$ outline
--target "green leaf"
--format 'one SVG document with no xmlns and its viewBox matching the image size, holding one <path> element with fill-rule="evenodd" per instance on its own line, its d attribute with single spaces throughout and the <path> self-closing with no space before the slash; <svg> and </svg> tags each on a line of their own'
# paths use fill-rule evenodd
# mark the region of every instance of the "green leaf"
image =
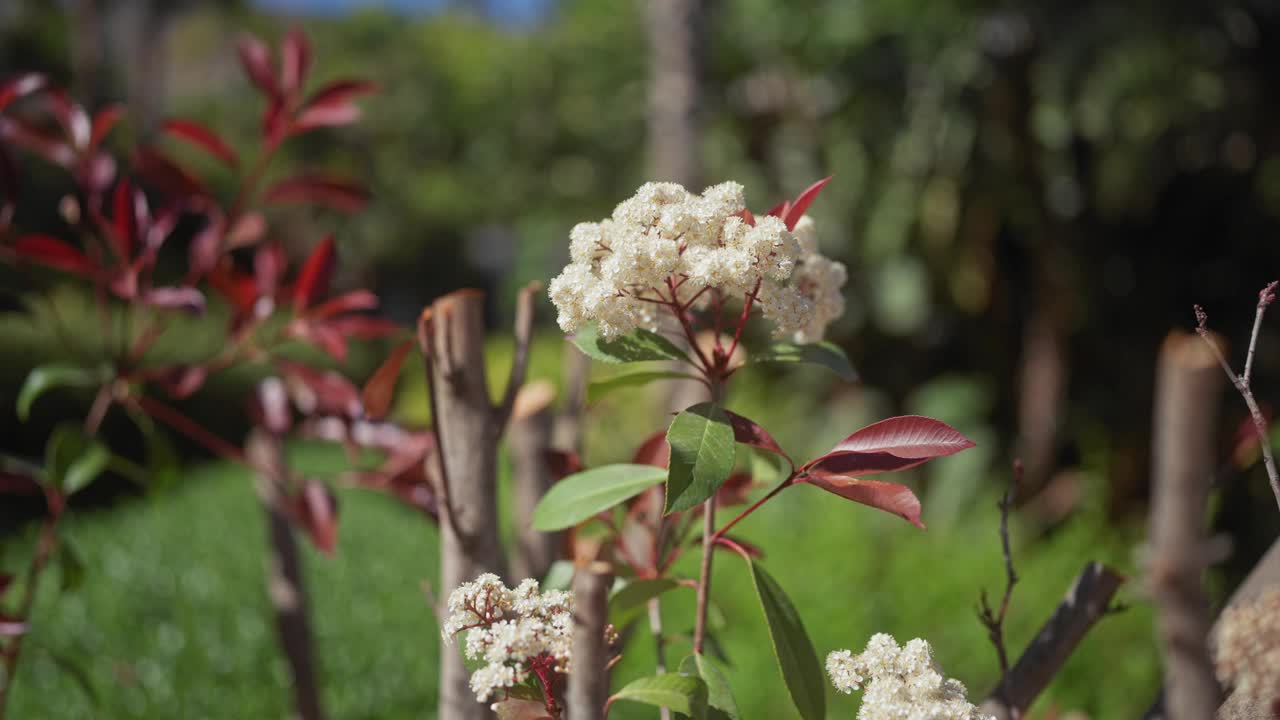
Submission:
<svg viewBox="0 0 1280 720">
<path fill-rule="evenodd" d="M 64 364 L 47 364 L 32 369 L 26 378 L 18 394 L 16 405 L 17 416 L 24 422 L 29 418 L 32 405 L 44 392 L 57 387 L 92 387 L 100 383 L 101 373 L 77 366 Z"/>
<path fill-rule="evenodd" d="M 66 591 L 74 591 L 82 585 L 85 572 L 85 567 L 82 556 L 74 544 L 65 535 L 59 540 L 57 557 L 61 579 L 61 590 Z"/>
<path fill-rule="evenodd" d="M 696 376 L 684 372 L 655 370 L 621 374 L 590 383 L 587 394 L 587 401 L 592 404 L 609 393 L 620 389 L 644 385 L 655 380 L 670 379 L 686 379 L 699 380 Z"/>
<path fill-rule="evenodd" d="M 87 437 L 77 425 L 64 424 L 56 427 L 46 446 L 46 478 L 66 496 L 70 496 L 87 486 L 105 470 L 111 461 L 112 455 L 105 445 L 94 439 Z"/>
<path fill-rule="evenodd" d="M 611 595 L 608 606 L 609 621 L 620 630 L 634 620 L 645 607 L 648 601 L 680 585 L 671 578 L 654 578 L 631 581 Z"/>
<path fill-rule="evenodd" d="M 607 340 L 600 337 L 595 326 L 591 325 L 573 334 L 572 341 L 581 351 L 593 359 L 614 364 L 645 361 L 674 360 L 690 362 L 689 358 L 680 348 L 664 337 L 648 330 L 639 329 L 625 335 Z"/>
<path fill-rule="evenodd" d="M 679 670 L 681 674 L 699 677 L 708 685 L 709 720 L 719 720 L 725 718 L 732 720 L 738 720 L 739 712 L 723 669 L 714 661 L 704 654 L 696 654 L 685 657 L 680 664 Z"/>
<path fill-rule="evenodd" d="M 664 674 L 638 679 L 630 683 L 613 696 L 615 700 L 631 700 L 669 709 L 686 714 L 697 720 L 704 720 L 707 716 L 708 689 L 706 684 L 702 679 L 681 674 Z"/>
<path fill-rule="evenodd" d="M 734 465 L 735 451 L 734 431 L 724 410 L 713 403 L 700 403 L 685 410 L 676 417 L 668 430 L 667 439 L 671 450 L 666 495 L 666 514 L 689 509 L 710 498 L 731 474 Z"/>
<path fill-rule="evenodd" d="M 79 687 L 92 707 L 97 708 L 101 706 L 100 700 L 89 674 L 79 662 L 68 656 L 54 651 L 46 647 L 42 647 L 43 650 L 60 670 L 72 678 Z"/>
<path fill-rule="evenodd" d="M 591 469 L 568 476 L 551 487 L 535 508 L 533 516 L 533 528 L 542 531 L 561 530 L 575 525 L 606 509 L 631 498 L 648 488 L 663 481 L 668 473 L 663 469 L 647 465 L 615 464 Z"/>
<path fill-rule="evenodd" d="M 749 364 L 768 363 L 806 363 L 819 365 L 826 368 L 844 380 L 850 382 L 857 381 L 857 374 L 843 350 L 829 341 L 810 344 L 800 344 L 785 342 L 778 342 L 770 345 L 761 352 L 750 357 Z"/>
<path fill-rule="evenodd" d="M 774 652 L 786 686 L 795 706 L 804 720 L 822 720 L 825 716 L 824 672 L 811 641 L 808 637 L 798 613 L 782 589 L 768 573 L 749 559 L 745 558 L 752 573 L 754 585 L 767 623 Z"/>
</svg>

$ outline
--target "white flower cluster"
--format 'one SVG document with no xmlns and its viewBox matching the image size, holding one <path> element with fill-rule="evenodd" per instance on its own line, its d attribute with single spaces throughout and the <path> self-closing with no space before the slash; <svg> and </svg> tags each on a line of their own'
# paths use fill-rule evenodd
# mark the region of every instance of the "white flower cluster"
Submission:
<svg viewBox="0 0 1280 720">
<path fill-rule="evenodd" d="M 570 593 L 562 591 L 540 592 L 538 580 L 526 579 L 514 589 L 508 589 L 497 575 L 483 574 L 474 581 L 460 586 L 449 596 L 449 616 L 444 624 L 443 633 L 447 639 L 466 630 L 465 654 L 468 658 L 488 663 L 472 673 L 470 686 L 480 701 L 486 701 L 497 692 L 523 682 L 528 677 L 532 663 L 542 663 L 561 673 L 569 673 L 573 625 L 573 599 Z"/>
<path fill-rule="evenodd" d="M 1280 588 L 1273 588 L 1261 594 L 1256 600 L 1224 609 L 1217 625 L 1214 652 L 1215 667 L 1218 678 L 1222 685 L 1233 690 L 1233 695 L 1269 702 L 1280 697 Z"/>
<path fill-rule="evenodd" d="M 564 332 L 573 332 L 594 321 L 604 337 L 614 337 L 640 327 L 655 329 L 660 300 L 685 304 L 696 297 L 698 308 L 712 301 L 707 289 L 718 291 L 725 300 L 743 300 L 754 291 L 764 316 L 774 322 L 776 336 L 795 335 L 800 342 L 820 339 L 828 324 L 844 312 L 841 289 L 846 279 L 845 267 L 818 254 L 813 222 L 806 215 L 792 233 L 781 218 L 767 216 L 755 218 L 754 226 L 744 221 L 743 187 L 728 181 L 694 195 L 675 183 L 647 183 L 631 198 L 618 205 L 611 217 L 597 223 L 579 223 L 570 233 L 571 264 L 549 284 L 549 294 L 559 313 L 558 320 Z"/>
<path fill-rule="evenodd" d="M 835 688 L 845 694 L 857 689 L 863 690 L 863 700 L 858 716 L 859 720 L 978 720 L 983 717 L 967 699 L 965 686 L 957 680 L 946 678 L 934 660 L 929 642 L 917 638 L 900 647 L 891 635 L 880 633 L 872 637 L 863 653 L 855 655 L 848 650 L 839 650 L 828 654 L 825 667 Z"/>
</svg>

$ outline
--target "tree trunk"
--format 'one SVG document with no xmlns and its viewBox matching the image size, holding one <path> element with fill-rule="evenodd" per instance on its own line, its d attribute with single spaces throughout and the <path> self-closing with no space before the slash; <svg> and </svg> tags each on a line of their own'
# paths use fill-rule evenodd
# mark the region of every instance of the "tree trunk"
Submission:
<svg viewBox="0 0 1280 720">
<path fill-rule="evenodd" d="M 1166 670 L 1166 711 L 1172 720 L 1206 720 L 1213 717 L 1220 703 L 1220 692 L 1208 654 L 1209 612 L 1201 577 L 1207 563 L 1204 530 L 1204 513 L 1210 482 L 1216 432 L 1215 425 L 1223 375 L 1210 349 L 1195 335 L 1177 332 L 1167 338 L 1161 349 L 1156 381 L 1153 450 L 1153 494 L 1150 521 L 1150 555 L 1147 562 L 1150 586 L 1157 609 L 1157 621 Z"/>
<path fill-rule="evenodd" d="M 546 382 L 529 383 L 517 399 L 509 432 L 508 444 L 513 468 L 514 500 L 518 535 L 516 551 L 513 555 L 511 566 L 513 578 L 543 578 L 559 554 L 564 536 L 563 532 L 545 533 L 532 528 L 532 515 L 538 503 L 554 482 L 546 453 L 551 449 L 553 417 L 550 405 L 554 392 Z"/>
<path fill-rule="evenodd" d="M 568 713 L 570 720 L 603 720 L 605 704 L 609 697 L 608 647 L 605 637 L 605 630 L 608 620 L 607 604 L 608 592 L 612 579 L 608 563 L 594 561 L 577 568 L 573 578 L 574 608 L 573 669 L 568 688 Z"/>
<path fill-rule="evenodd" d="M 247 458 L 256 471 L 257 491 L 267 515 L 269 545 L 267 563 L 268 592 L 274 611 L 278 638 L 290 670 L 294 694 L 295 711 L 293 717 L 303 720 L 321 720 L 325 717 L 320 701 L 308 613 L 308 598 L 303 578 L 298 545 L 290 523 L 287 502 L 287 469 L 285 465 L 281 438 L 259 428 L 252 431 L 246 447 Z"/>
</svg>

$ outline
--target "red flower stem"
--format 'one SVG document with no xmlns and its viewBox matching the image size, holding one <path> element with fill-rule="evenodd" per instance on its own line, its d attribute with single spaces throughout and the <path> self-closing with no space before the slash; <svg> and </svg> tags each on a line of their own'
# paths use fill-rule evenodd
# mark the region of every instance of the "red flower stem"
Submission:
<svg viewBox="0 0 1280 720">
<path fill-rule="evenodd" d="M 220 457 L 247 464 L 247 459 L 242 450 L 213 434 L 177 410 L 146 396 L 140 396 L 130 400 L 130 403 L 150 416 L 176 430 Z"/>
<path fill-rule="evenodd" d="M 795 483 L 797 475 L 793 474 L 751 506 L 745 510 L 723 527 L 714 533 L 713 540 L 716 540 L 724 536 L 730 529 L 784 489 Z"/>
<path fill-rule="evenodd" d="M 712 385 L 713 399 L 716 394 L 715 389 L 715 367 L 706 357 L 699 346 L 695 334 L 685 311 L 681 309 L 677 300 L 673 281 L 668 277 L 667 284 L 671 290 L 673 303 L 671 307 L 672 311 L 679 323 L 691 348 L 695 353 L 702 366 L 703 373 Z"/>
<path fill-rule="evenodd" d="M 40 576 L 57 547 L 57 527 L 60 513 L 55 512 L 44 521 L 28 568 L 27 577 L 18 609 L 18 618 L 25 624 L 29 625 L 29 620 L 34 604 Z M 12 687 L 25 633 L 13 638 L 3 654 L 4 679 L 0 689 L 0 720 L 6 716 L 6 709 L 9 691 Z"/>
<path fill-rule="evenodd" d="M 759 291 L 761 281 L 758 278 L 751 292 L 747 295 L 742 312 L 740 316 L 732 343 L 730 348 L 725 358 L 731 358 L 738 346 L 742 333 L 747 321 L 750 311 Z"/>
</svg>

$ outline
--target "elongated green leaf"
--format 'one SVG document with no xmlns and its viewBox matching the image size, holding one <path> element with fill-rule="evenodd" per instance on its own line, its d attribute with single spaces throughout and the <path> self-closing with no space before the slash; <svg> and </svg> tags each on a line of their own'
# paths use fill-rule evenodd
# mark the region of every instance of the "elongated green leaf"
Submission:
<svg viewBox="0 0 1280 720">
<path fill-rule="evenodd" d="M 53 483 L 64 495 L 69 496 L 82 489 L 99 476 L 108 466 L 112 457 L 110 451 L 100 442 L 86 436 L 78 426 L 71 424 L 62 424 L 55 429 L 46 446 L 46 480 Z"/>
<path fill-rule="evenodd" d="M 822 720 L 826 717 L 822 667 L 797 611 L 776 581 L 758 565 L 747 558 L 747 562 L 752 574 L 753 582 L 765 616 L 776 658 L 786 686 L 795 706 L 804 720 Z"/>
<path fill-rule="evenodd" d="M 708 685 L 709 720 L 739 720 L 739 712 L 723 670 L 717 663 L 705 654 L 698 654 L 685 657 L 680 664 L 679 673 L 699 677 Z"/>
<path fill-rule="evenodd" d="M 705 720 L 707 713 L 708 689 L 706 684 L 701 678 L 680 674 L 665 674 L 637 679 L 630 683 L 614 695 L 614 699 L 635 701 L 666 708 L 688 715 L 696 720 Z"/>
<path fill-rule="evenodd" d="M 677 360 L 689 362 L 689 358 L 680 348 L 664 337 L 648 330 L 639 329 L 625 335 L 607 340 L 599 336 L 597 328 L 593 325 L 576 332 L 572 338 L 574 343 L 580 350 L 593 359 L 614 364 L 645 361 L 668 360 Z"/>
<path fill-rule="evenodd" d="M 778 342 L 770 345 L 761 352 L 752 355 L 748 363 L 805 363 L 819 365 L 826 368 L 844 380 L 850 382 L 857 381 L 857 374 L 843 350 L 830 342 L 821 342 L 809 344 L 800 344 L 785 342 Z"/>
<path fill-rule="evenodd" d="M 682 372 L 654 370 L 656 371 L 643 371 L 618 375 L 598 381 L 591 382 L 588 388 L 587 398 L 588 402 L 595 402 L 605 395 L 620 389 L 639 386 L 658 380 L 669 379 L 689 379 L 698 380 L 695 376 Z"/>
<path fill-rule="evenodd" d="M 32 369 L 26 378 L 19 392 L 16 403 L 16 409 L 19 419 L 25 422 L 28 418 L 33 404 L 44 392 L 57 387 L 92 387 L 100 382 L 100 374 L 92 370 L 72 365 L 60 364 L 47 364 Z"/>
<path fill-rule="evenodd" d="M 666 514 L 691 508 L 710 498 L 728 478 L 733 469 L 735 453 L 735 437 L 726 412 L 718 406 L 711 403 L 699 403 L 678 414 L 667 432 L 667 440 L 671 449 L 666 497 Z"/>
<path fill-rule="evenodd" d="M 82 557 L 76 546 L 68 537 L 63 536 L 58 543 L 57 559 L 61 577 L 60 586 L 63 591 L 74 591 L 82 585 L 85 572 L 85 565 Z"/>
<path fill-rule="evenodd" d="M 634 620 L 644 609 L 649 600 L 679 586 L 675 580 L 668 578 L 654 578 L 631 581 L 611 595 L 608 606 L 609 622 L 620 630 Z"/>
<path fill-rule="evenodd" d="M 665 469 L 646 465 L 614 464 L 591 469 L 567 477 L 557 483 L 543 496 L 533 514 L 533 527 L 541 531 L 552 531 L 571 527 L 610 507 L 629 499 L 666 478 Z"/>
</svg>

